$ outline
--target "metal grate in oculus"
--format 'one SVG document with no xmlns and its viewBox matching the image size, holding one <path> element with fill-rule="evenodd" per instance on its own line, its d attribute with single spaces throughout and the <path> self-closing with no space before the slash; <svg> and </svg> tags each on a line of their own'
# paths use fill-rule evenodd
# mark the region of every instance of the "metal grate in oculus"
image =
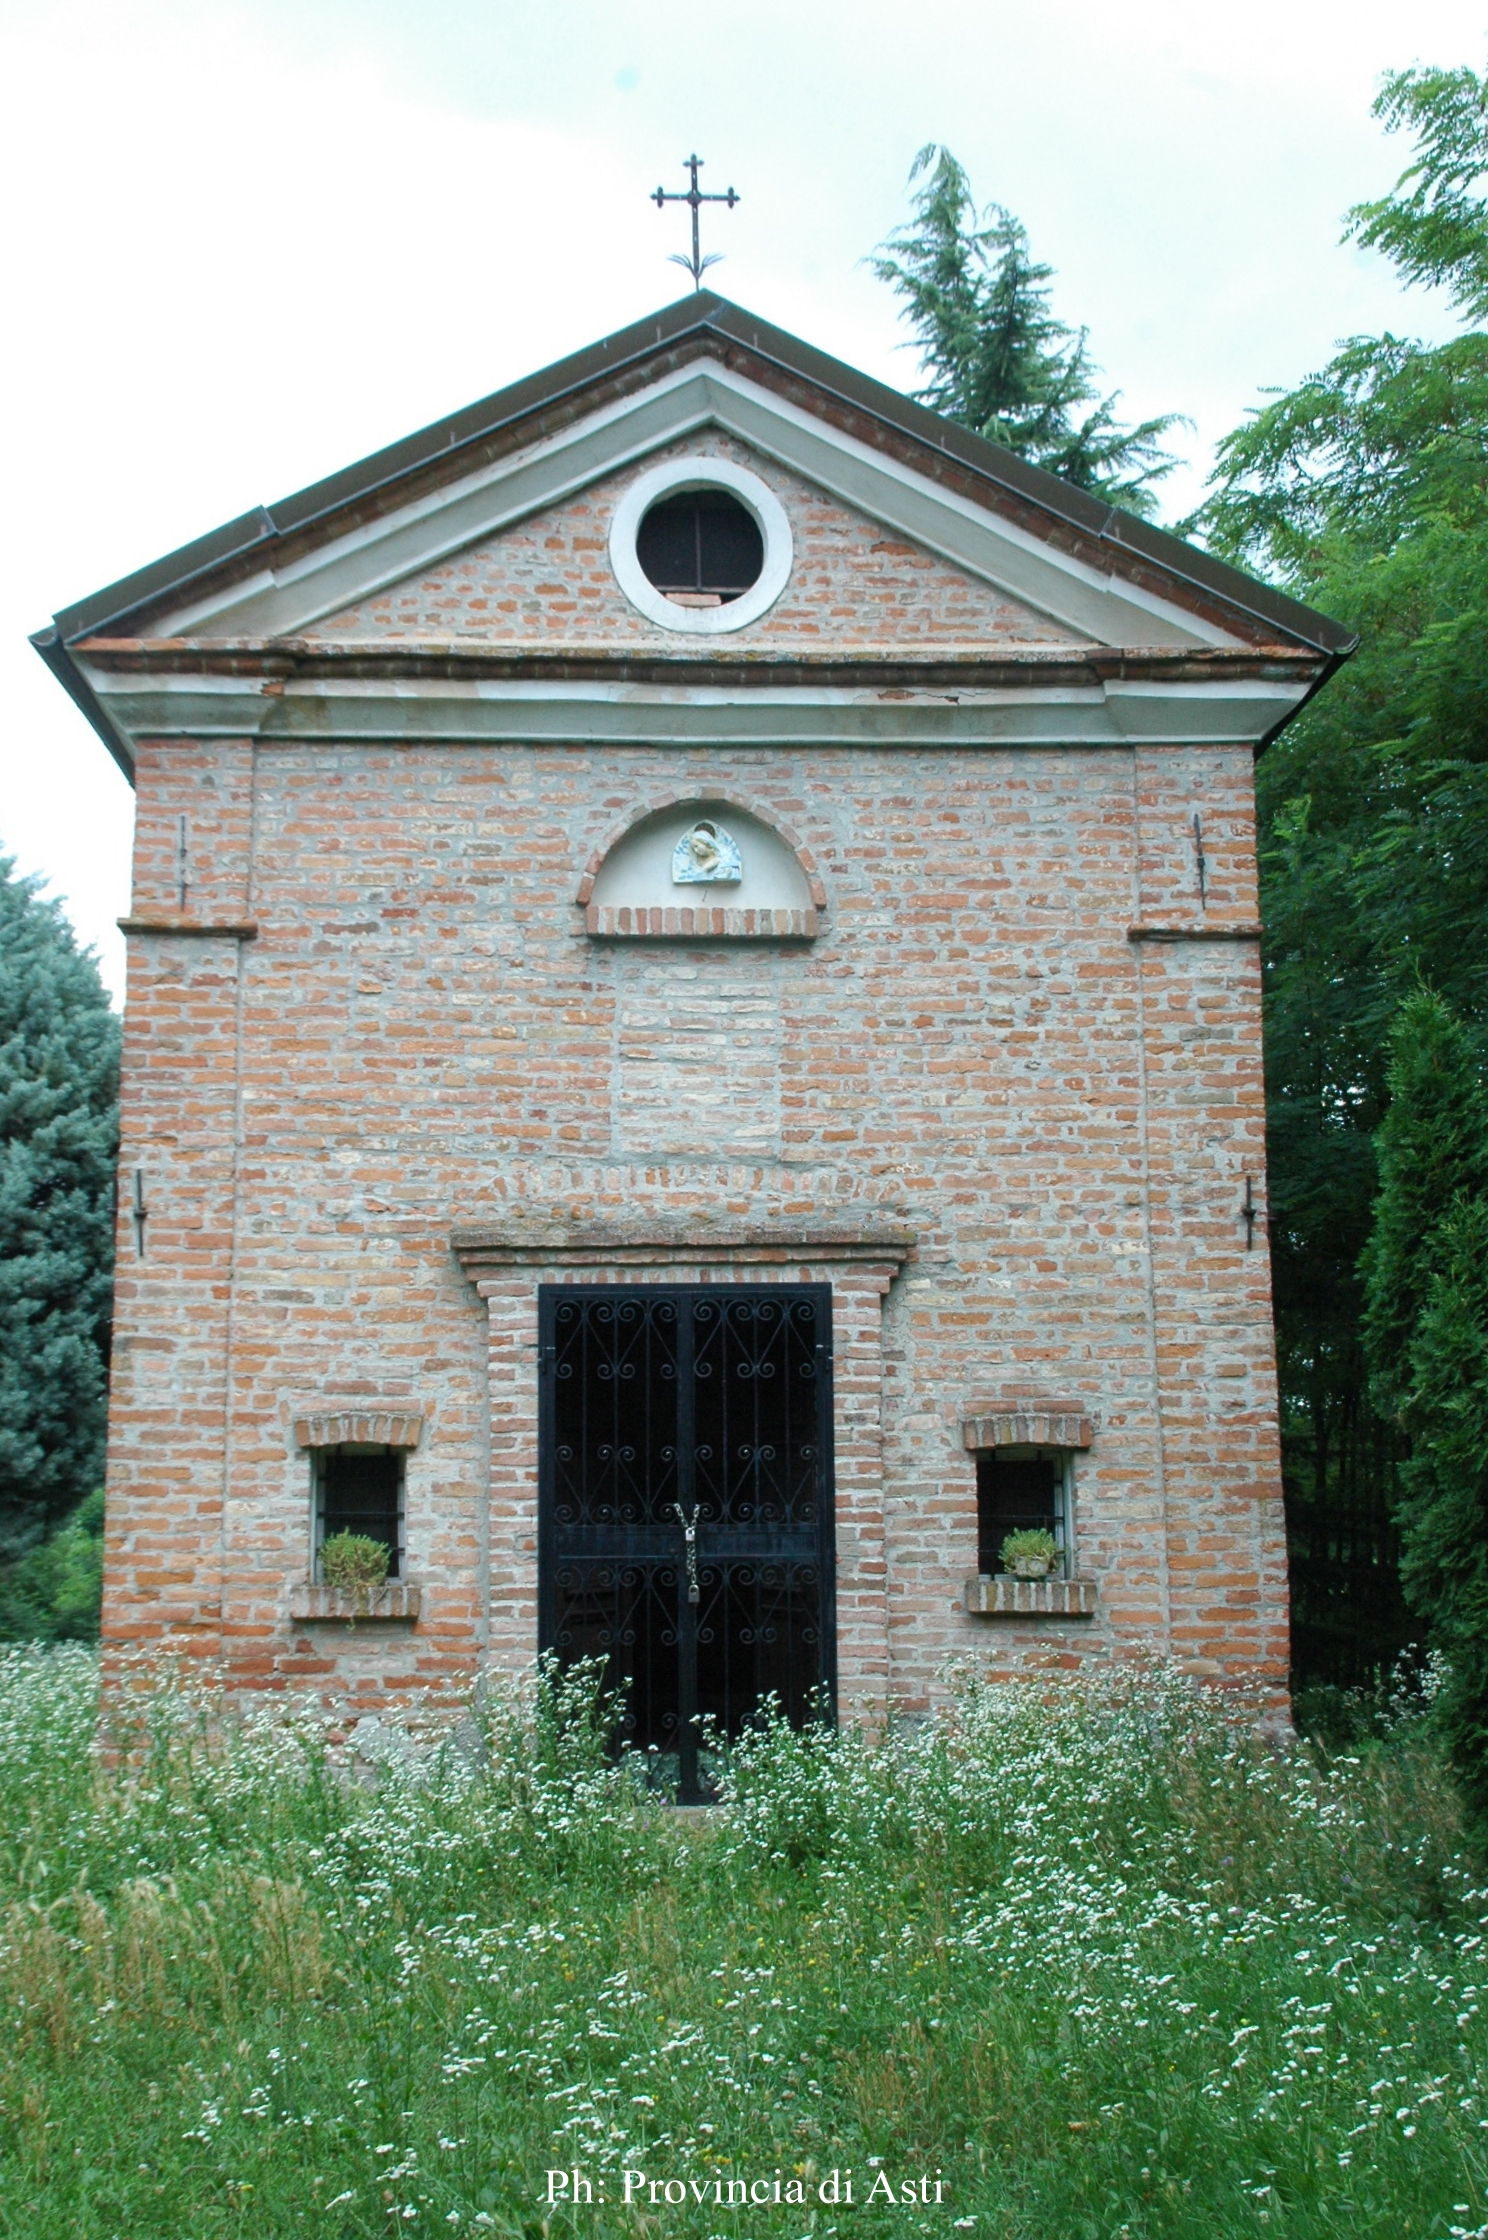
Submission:
<svg viewBox="0 0 1488 2240">
<path fill-rule="evenodd" d="M 831 1287 L 746 1286 L 543 1287 L 540 1293 L 540 1637 L 565 1662 L 603 1658 L 607 1685 L 627 1689 L 619 1739 L 657 1755 L 685 1803 L 707 1794 L 706 1765 L 699 1765 L 699 1718 L 735 1735 L 768 1694 L 798 1723 L 831 1702 L 835 1681 L 831 1435 Z"/>
<path fill-rule="evenodd" d="M 644 574 L 657 589 L 680 604 L 725 605 L 749 590 L 760 577 L 764 560 L 763 540 L 758 524 L 742 503 L 728 491 L 716 489 L 693 489 L 662 499 L 643 516 L 635 549 Z"/>
</svg>

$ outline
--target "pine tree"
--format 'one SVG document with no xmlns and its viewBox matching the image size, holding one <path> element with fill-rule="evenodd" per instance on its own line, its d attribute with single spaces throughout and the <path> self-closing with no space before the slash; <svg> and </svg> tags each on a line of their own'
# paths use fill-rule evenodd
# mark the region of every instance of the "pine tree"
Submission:
<svg viewBox="0 0 1488 2240">
<path fill-rule="evenodd" d="M 112 1196 L 116 1150 L 119 1029 L 91 953 L 81 953 L 57 903 L 40 898 L 35 881 L 16 877 L 12 863 L 0 858 L 0 1558 L 18 1556 L 97 1487 L 102 1472 L 113 1248 Z"/>
<path fill-rule="evenodd" d="M 1117 396 L 1100 397 L 1084 329 L 1070 330 L 1057 319 L 1048 301 L 1053 268 L 1033 261 L 1026 229 L 1010 211 L 990 203 L 979 221 L 967 173 L 949 150 L 932 143 L 921 149 L 910 172 L 915 220 L 884 243 L 870 261 L 874 272 L 902 295 L 929 379 L 916 400 L 1084 489 L 1145 515 L 1156 508 L 1152 486 L 1178 462 L 1161 448 L 1162 439 L 1182 418 L 1171 413 L 1127 429 L 1116 418 Z"/>
</svg>

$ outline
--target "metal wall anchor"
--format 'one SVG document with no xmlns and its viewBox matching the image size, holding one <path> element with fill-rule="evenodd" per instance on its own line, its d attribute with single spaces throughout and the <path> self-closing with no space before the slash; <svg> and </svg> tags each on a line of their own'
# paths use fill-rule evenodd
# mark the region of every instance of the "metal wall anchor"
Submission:
<svg viewBox="0 0 1488 2240">
<path fill-rule="evenodd" d="M 685 1543 L 685 1555 L 688 1584 L 688 1602 L 697 1605 L 700 1601 L 696 1550 L 698 1507 L 695 1503 L 689 1519 L 679 1504 L 673 1503 L 672 1508 L 683 1528 Z"/>
</svg>

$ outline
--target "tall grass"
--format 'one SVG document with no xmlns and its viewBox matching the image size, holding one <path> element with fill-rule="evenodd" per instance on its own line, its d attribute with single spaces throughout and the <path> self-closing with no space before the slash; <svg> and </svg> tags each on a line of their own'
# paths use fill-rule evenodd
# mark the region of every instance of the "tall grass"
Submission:
<svg viewBox="0 0 1488 2240">
<path fill-rule="evenodd" d="M 1262 1744 L 1215 1699 L 1164 1670 L 1031 1690 L 967 1686 L 953 1715 L 887 1743 L 765 1724 L 732 1753 L 725 1809 L 701 1821 L 669 1814 L 605 1754 L 583 1684 L 551 1678 L 521 1702 L 480 1704 L 446 1740 L 350 1779 L 319 1719 L 278 1704 L 237 1718 L 204 1687 L 159 1671 L 113 1709 L 99 1750 L 97 1665 L 83 1649 L 0 1656 L 0 2232 L 38 2240 L 206 2240 L 206 2236 L 456 2230 L 525 2234 L 936 2233 L 1066 2240 L 1277 2234 L 1408 2240 L 1486 2234 L 1488 1893 L 1474 1886 L 1445 1784 L 1408 1720 L 1383 1742 L 1329 1764 Z M 728 2208 L 728 2182 L 778 2180 L 782 2199 Z M 597 2198 L 573 2208 L 546 2175 L 579 2167 Z"/>
</svg>

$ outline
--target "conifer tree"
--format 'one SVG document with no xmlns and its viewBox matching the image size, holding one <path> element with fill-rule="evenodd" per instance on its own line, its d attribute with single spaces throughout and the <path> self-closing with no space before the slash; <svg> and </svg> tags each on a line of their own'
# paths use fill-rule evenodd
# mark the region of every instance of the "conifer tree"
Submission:
<svg viewBox="0 0 1488 2240">
<path fill-rule="evenodd" d="M 1395 1511 L 1401 1540 L 1401 1581 L 1408 1605 L 1426 1621 L 1428 1645 L 1445 1660 L 1436 1717 L 1477 1841 L 1488 1848 L 1488 1101 L 1473 1039 L 1440 996 L 1422 988 L 1402 1006 L 1394 1032 L 1388 1078 L 1392 1101 L 1377 1135 L 1381 1187 L 1365 1259 L 1364 1341 L 1377 1403 L 1410 1440 Z"/>
<path fill-rule="evenodd" d="M 916 400 L 1090 492 L 1144 515 L 1155 510 L 1154 484 L 1177 463 L 1162 447 L 1162 439 L 1182 418 L 1171 413 L 1125 428 L 1116 416 L 1119 395 L 1100 397 L 1084 329 L 1071 330 L 1056 318 L 1049 301 L 1052 267 L 1034 261 L 1024 225 L 1004 207 L 990 203 L 979 219 L 967 174 L 950 150 L 931 143 L 921 149 L 910 172 L 915 218 L 874 252 L 871 268 L 906 300 L 904 315 L 915 332 L 929 379 Z"/>
<path fill-rule="evenodd" d="M 1410 1458 L 1401 1465 L 1401 1576 L 1407 1602 L 1428 1621 L 1430 1646 L 1443 1658 L 1443 1681 L 1434 1706 L 1436 1724 L 1466 1808 L 1468 1825 L 1480 1849 L 1488 1850 L 1488 1201 L 1462 1195 L 1434 1231 L 1427 1294 L 1410 1344 L 1402 1420 L 1412 1442 Z"/>
<path fill-rule="evenodd" d="M 1390 1104 L 1375 1137 L 1380 1180 L 1373 1230 L 1361 1264 L 1366 1286 L 1364 1338 L 1374 1401 L 1386 1418 L 1401 1420 L 1412 1382 L 1412 1352 L 1431 1285 L 1439 1226 L 1461 1198 L 1488 1201 L 1488 1107 L 1472 1038 L 1445 1001 L 1434 991 L 1422 988 L 1401 1005 L 1392 1039 L 1388 1081 Z"/>
<path fill-rule="evenodd" d="M 97 1487 L 102 1471 L 113 1246 L 112 1195 L 116 1149 L 119 1030 L 92 955 L 80 951 L 60 908 L 0 858 L 0 1559 L 18 1556 Z"/>
</svg>

